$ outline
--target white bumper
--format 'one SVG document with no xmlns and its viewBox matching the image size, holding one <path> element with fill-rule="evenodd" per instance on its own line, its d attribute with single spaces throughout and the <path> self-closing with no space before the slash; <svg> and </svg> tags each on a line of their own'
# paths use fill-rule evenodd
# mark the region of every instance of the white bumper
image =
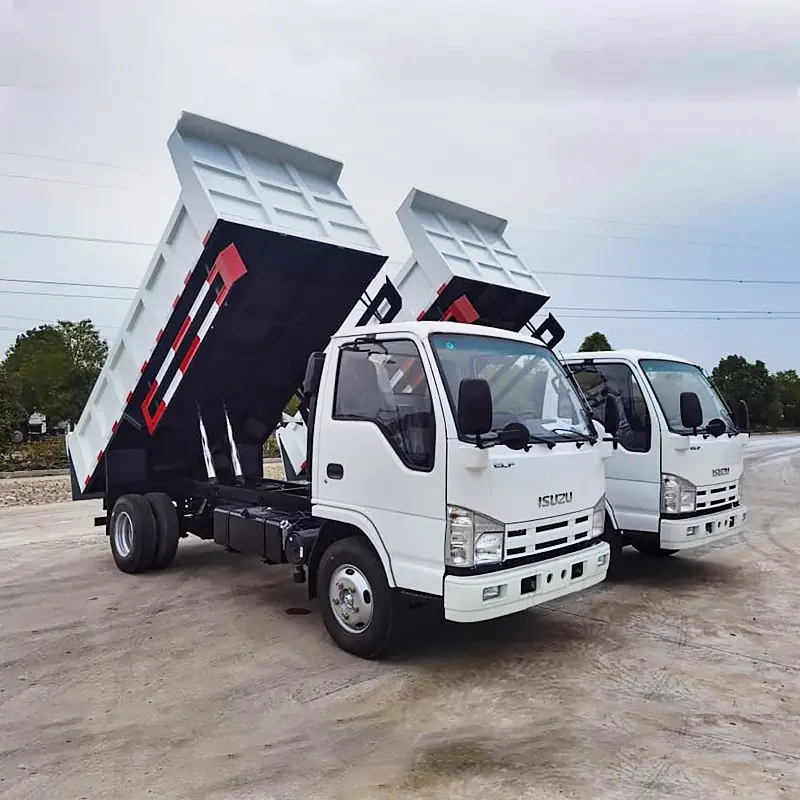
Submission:
<svg viewBox="0 0 800 800">
<path fill-rule="evenodd" d="M 477 576 L 446 576 L 444 582 L 444 606 L 446 619 L 458 622 L 475 622 L 512 614 L 590 587 L 602 581 L 606 576 L 609 559 L 609 545 L 604 542 L 599 542 L 591 547 L 578 552 L 545 561 Z M 501 596 L 484 600 L 484 590 L 500 586 Z"/>
<path fill-rule="evenodd" d="M 742 505 L 735 508 L 712 515 L 707 515 L 677 520 L 661 520 L 660 527 L 660 546 L 664 549 L 682 550 L 701 546 L 732 535 L 740 531 L 745 522 L 748 508 Z"/>
</svg>

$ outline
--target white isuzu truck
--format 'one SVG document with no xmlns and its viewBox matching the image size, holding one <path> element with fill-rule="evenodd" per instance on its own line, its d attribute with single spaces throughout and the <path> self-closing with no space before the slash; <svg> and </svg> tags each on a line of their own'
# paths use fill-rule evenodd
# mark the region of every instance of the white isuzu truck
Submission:
<svg viewBox="0 0 800 800">
<path fill-rule="evenodd" d="M 363 657 L 376 657 L 388 649 L 403 613 L 413 602 L 438 601 L 450 621 L 469 622 L 507 615 L 594 585 L 606 577 L 610 547 L 602 538 L 605 516 L 605 461 L 612 451 L 566 371 L 540 337 L 517 332 L 548 299 L 532 274 L 502 238 L 502 226 L 481 214 L 448 231 L 447 216 L 419 201 L 406 220 L 438 271 L 428 307 L 408 317 L 400 295 L 389 281 L 364 296 L 387 259 L 338 185 L 341 163 L 199 116 L 183 114 L 168 142 L 182 193 L 78 424 L 67 441 L 75 499 L 102 498 L 105 512 L 95 523 L 105 527 L 114 560 L 122 572 L 138 573 L 170 566 L 180 539 L 191 534 L 272 564 L 288 564 L 319 601 L 324 625 L 339 647 Z M 300 394 L 305 455 L 294 481 L 264 478 L 262 449 L 294 393 Z M 476 324 L 482 314 L 500 325 Z"/>
<path fill-rule="evenodd" d="M 748 513 L 740 497 L 743 468 L 743 447 L 749 422 L 746 405 L 737 408 L 736 419 L 699 367 L 683 359 L 667 355 L 618 350 L 604 353 L 579 353 L 562 356 L 590 406 L 590 414 L 618 439 L 606 464 L 607 517 L 604 538 L 610 543 L 613 573 L 616 555 L 628 544 L 648 554 L 669 555 L 739 533 Z M 453 293 L 437 303 L 441 278 L 449 288 L 451 271 L 458 272 L 462 283 L 473 277 L 461 260 L 463 250 L 452 245 L 453 237 L 472 229 L 486 240 L 506 226 L 505 220 L 413 190 L 397 212 L 413 253 L 400 270 L 384 267 L 370 291 L 387 279 L 402 296 L 403 312 L 409 316 L 451 318 L 520 330 L 528 323 L 520 309 L 482 297 L 476 308 L 462 300 L 462 306 L 449 306 Z M 294 474 L 305 457 L 303 420 L 300 414 L 285 419 L 277 433 L 287 473 Z M 551 315 L 536 335 L 549 328 L 551 347 L 564 333 Z M 532 293 L 539 298 L 545 294 L 538 284 Z M 446 254 L 444 269 L 440 250 Z"/>
<path fill-rule="evenodd" d="M 617 435 L 618 446 L 606 463 L 609 518 L 605 537 L 611 546 L 613 564 L 619 551 L 628 544 L 647 554 L 667 556 L 737 534 L 746 522 L 747 510 L 740 497 L 749 414 L 743 401 L 733 414 L 699 366 L 676 356 L 630 350 L 568 354 L 561 357 L 571 370 L 597 418 L 605 418 L 607 404 L 615 404 L 619 421 Z"/>
</svg>

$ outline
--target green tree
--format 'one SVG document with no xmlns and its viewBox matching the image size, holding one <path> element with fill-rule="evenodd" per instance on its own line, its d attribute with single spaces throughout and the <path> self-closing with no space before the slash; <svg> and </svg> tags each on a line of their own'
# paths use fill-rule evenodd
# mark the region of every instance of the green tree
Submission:
<svg viewBox="0 0 800 800">
<path fill-rule="evenodd" d="M 14 430 L 21 430 L 24 426 L 25 412 L 19 402 L 16 391 L 3 365 L 0 365 L 0 444 L 10 441 Z"/>
<path fill-rule="evenodd" d="M 55 325 L 43 325 L 19 335 L 5 357 L 4 368 L 12 392 L 27 415 L 37 410 L 47 416 L 49 425 L 62 420 L 77 421 L 104 361 L 108 347 L 89 320 L 76 323 L 60 322 Z"/>
<path fill-rule="evenodd" d="M 720 360 L 712 373 L 712 380 L 731 408 L 735 407 L 741 400 L 745 400 L 749 407 L 751 422 L 755 425 L 767 425 L 775 422 L 780 415 L 779 407 L 773 404 L 777 398 L 776 381 L 770 374 L 764 362 L 760 360 L 751 363 L 739 355 L 730 355 Z"/>
<path fill-rule="evenodd" d="M 774 373 L 777 396 L 783 407 L 783 424 L 792 427 L 800 427 L 800 377 L 795 370 L 787 370 Z"/>
<path fill-rule="evenodd" d="M 585 338 L 579 349 L 579 352 L 586 352 L 609 351 L 613 349 L 606 336 L 606 335 L 598 331 L 591 334 Z"/>
</svg>

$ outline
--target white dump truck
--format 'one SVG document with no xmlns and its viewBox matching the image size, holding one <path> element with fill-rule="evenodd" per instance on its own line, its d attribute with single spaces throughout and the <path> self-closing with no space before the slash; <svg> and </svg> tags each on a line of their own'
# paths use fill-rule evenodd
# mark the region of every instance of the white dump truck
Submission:
<svg viewBox="0 0 800 800">
<path fill-rule="evenodd" d="M 427 313 L 408 313 L 390 281 L 364 294 L 387 260 L 339 185 L 342 163 L 196 115 L 183 114 L 168 142 L 181 187 L 179 199 L 75 430 L 67 436 L 74 499 L 102 498 L 105 512 L 95 523 L 105 527 L 114 561 L 122 572 L 139 573 L 171 565 L 180 539 L 189 533 L 272 564 L 289 564 L 319 603 L 324 625 L 339 647 L 363 657 L 376 657 L 387 649 L 410 603 L 438 602 L 448 620 L 471 622 L 507 615 L 597 584 L 606 576 L 610 548 L 602 538 L 606 513 L 604 461 L 613 451 L 561 363 L 538 335 L 517 332 L 548 299 L 535 278 L 502 238 L 502 226 L 476 215 L 459 231 L 436 231 L 424 198 L 408 211 L 407 223 L 440 272 Z M 304 459 L 287 481 L 264 478 L 262 449 L 296 392 L 300 397 Z M 481 314 L 502 325 L 478 324 Z"/>
<path fill-rule="evenodd" d="M 607 519 L 604 537 L 611 545 L 612 573 L 620 550 L 629 544 L 650 555 L 669 555 L 739 533 L 748 513 L 740 495 L 743 467 L 743 447 L 749 422 L 746 404 L 741 403 L 733 414 L 698 366 L 675 356 L 624 350 L 601 353 L 578 353 L 560 357 L 568 366 L 588 402 L 592 416 L 618 439 L 606 466 Z M 534 330 L 525 314 L 530 310 L 493 294 L 492 280 L 486 258 L 475 257 L 486 283 L 486 294 L 471 302 L 455 299 L 477 274 L 466 254 L 479 251 L 483 242 L 505 229 L 507 221 L 413 189 L 397 213 L 413 254 L 399 270 L 387 265 L 372 284 L 371 292 L 387 280 L 401 296 L 405 317 L 454 319 L 516 330 Z M 294 475 L 305 458 L 305 433 L 301 414 L 285 418 L 278 434 L 286 471 Z M 546 330 L 551 348 L 564 334 L 551 314 L 534 335 L 544 339 Z M 546 297 L 538 283 L 529 290 L 533 297 Z"/>
<path fill-rule="evenodd" d="M 612 548 L 612 560 L 628 544 L 647 554 L 667 556 L 739 533 L 746 522 L 747 509 L 740 497 L 749 414 L 743 400 L 732 412 L 699 366 L 676 356 L 632 350 L 609 351 L 563 355 L 597 418 L 605 418 L 607 404 L 616 405 L 618 447 L 606 463 L 608 516 L 606 538 Z"/>
</svg>

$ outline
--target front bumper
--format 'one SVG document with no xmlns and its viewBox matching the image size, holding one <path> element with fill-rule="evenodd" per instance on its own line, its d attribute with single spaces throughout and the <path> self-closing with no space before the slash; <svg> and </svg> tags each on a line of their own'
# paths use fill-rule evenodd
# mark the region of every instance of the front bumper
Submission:
<svg viewBox="0 0 800 800">
<path fill-rule="evenodd" d="M 607 543 L 598 541 L 596 545 L 574 553 L 527 565 L 475 576 L 446 576 L 444 582 L 444 607 L 446 620 L 460 622 L 474 622 L 491 619 L 515 613 L 590 587 L 602 581 L 606 576 L 609 559 L 609 547 Z M 484 600 L 484 590 L 500 586 L 501 596 Z"/>
<path fill-rule="evenodd" d="M 745 522 L 748 510 L 746 506 L 741 505 L 731 509 L 711 515 L 698 516 L 676 520 L 662 519 L 660 525 L 660 546 L 664 549 L 682 550 L 701 546 L 732 535 L 740 531 Z"/>
</svg>

